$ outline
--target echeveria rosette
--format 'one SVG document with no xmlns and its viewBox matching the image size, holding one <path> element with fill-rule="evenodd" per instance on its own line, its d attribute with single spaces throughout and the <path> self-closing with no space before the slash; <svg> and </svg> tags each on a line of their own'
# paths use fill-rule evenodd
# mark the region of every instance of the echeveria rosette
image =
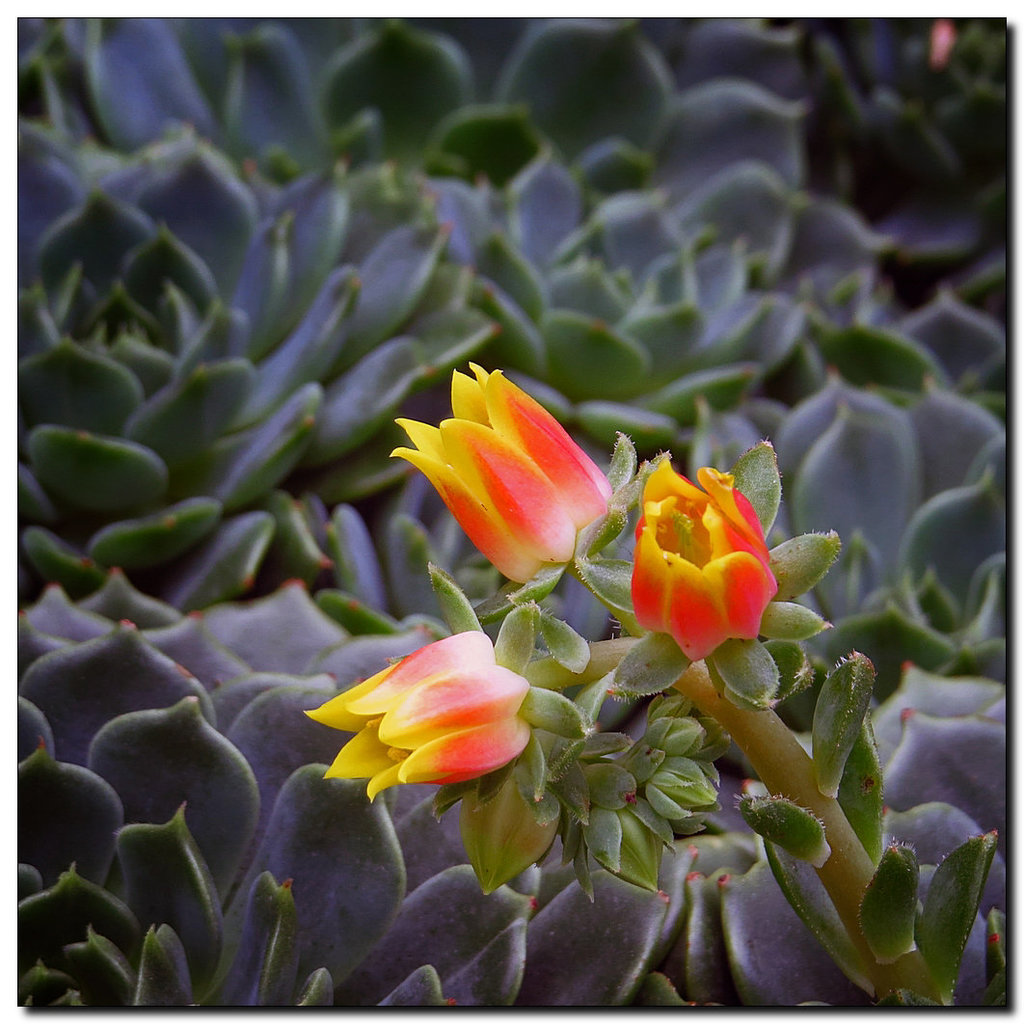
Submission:
<svg viewBox="0 0 1024 1024">
<path fill-rule="evenodd" d="M 644 628 L 670 634 L 691 662 L 706 657 L 727 639 L 755 639 L 759 633 L 762 615 L 779 588 L 769 564 L 769 554 L 758 518 L 748 499 L 734 487 L 734 476 L 705 466 L 697 471 L 699 487 L 673 470 L 668 459 L 658 465 L 645 484 L 638 526 L 631 588 L 637 622 Z"/>
<path fill-rule="evenodd" d="M 456 634 L 426 646 L 306 714 L 320 723 L 356 734 L 342 749 L 324 777 L 368 779 L 367 793 L 371 800 L 381 791 L 399 783 L 453 783 L 477 778 L 510 762 L 520 754 L 530 739 L 530 726 L 517 714 L 530 687 L 526 679 L 496 663 L 493 644 L 484 633 L 476 631 Z"/>
<path fill-rule="evenodd" d="M 454 371 L 452 379 L 452 416 L 437 427 L 406 419 L 398 420 L 415 447 L 399 447 L 391 454 L 406 459 L 427 476 L 473 543 L 505 577 L 524 583 L 546 565 L 569 562 L 573 555 L 578 531 L 605 513 L 612 493 L 610 482 L 550 413 L 498 371 L 489 373 L 471 362 L 473 377 Z"/>
</svg>

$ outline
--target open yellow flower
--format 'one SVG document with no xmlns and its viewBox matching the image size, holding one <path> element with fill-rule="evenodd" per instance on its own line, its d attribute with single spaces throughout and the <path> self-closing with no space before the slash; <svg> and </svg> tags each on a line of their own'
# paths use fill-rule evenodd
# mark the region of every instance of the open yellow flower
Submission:
<svg viewBox="0 0 1024 1024">
<path fill-rule="evenodd" d="M 763 613 L 779 588 L 769 566 L 769 555 L 760 523 L 747 498 L 734 488 L 733 476 L 707 467 L 698 470 L 699 487 L 674 471 L 665 459 L 651 475 L 644 489 L 632 578 L 632 593 L 636 619 L 643 628 L 669 633 L 690 660 L 702 659 L 728 638 L 756 639 Z"/>
<path fill-rule="evenodd" d="M 496 664 L 493 645 L 485 633 L 473 631 L 453 635 L 428 645 L 306 714 L 315 720 L 334 728 L 357 733 L 342 749 L 324 777 L 369 779 L 367 791 L 371 800 L 384 789 L 399 783 L 445 783 L 469 780 L 503 766 L 521 753 L 530 738 L 529 726 L 517 713 L 530 686 L 522 676 Z"/>
</svg>

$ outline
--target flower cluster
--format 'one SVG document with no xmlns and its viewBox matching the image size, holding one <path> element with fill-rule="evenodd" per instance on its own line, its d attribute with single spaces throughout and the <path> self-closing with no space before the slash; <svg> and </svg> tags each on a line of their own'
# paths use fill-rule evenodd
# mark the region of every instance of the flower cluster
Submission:
<svg viewBox="0 0 1024 1024">
<path fill-rule="evenodd" d="M 452 381 L 452 416 L 437 427 L 400 418 L 414 446 L 393 451 L 423 471 L 475 545 L 509 580 L 525 582 L 546 566 L 571 562 L 580 531 L 607 513 L 614 492 L 608 479 L 547 410 L 502 375 L 471 364 L 473 377 L 455 371 Z M 415 782 L 452 783 L 480 777 L 518 758 L 530 739 L 530 726 L 518 713 L 530 686 L 523 676 L 496 662 L 494 646 L 484 633 L 472 630 L 434 642 L 307 714 L 328 726 L 354 733 L 327 772 L 327 777 L 367 778 L 369 798 L 394 784 Z M 778 590 L 761 526 L 748 499 L 735 488 L 733 476 L 705 467 L 697 472 L 700 488 L 674 471 L 666 458 L 650 473 L 642 494 L 631 587 L 636 621 L 642 629 L 669 634 L 690 661 L 706 657 L 727 639 L 757 638 L 763 613 Z"/>
</svg>

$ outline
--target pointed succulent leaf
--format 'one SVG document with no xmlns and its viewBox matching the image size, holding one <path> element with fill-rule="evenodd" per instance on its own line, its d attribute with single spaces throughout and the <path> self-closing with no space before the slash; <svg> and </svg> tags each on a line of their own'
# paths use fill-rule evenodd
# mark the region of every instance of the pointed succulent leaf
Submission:
<svg viewBox="0 0 1024 1024">
<path fill-rule="evenodd" d="M 415 969 L 428 960 L 438 973 L 444 993 L 459 1005 L 510 1005 L 520 984 L 525 956 L 526 921 L 529 914 L 529 899 L 504 886 L 484 897 L 470 865 L 460 865 L 444 871 L 415 889 L 404 901 L 399 915 L 374 953 L 340 985 L 341 1001 L 367 1005 L 380 1000 Z"/>
<path fill-rule="evenodd" d="M 259 503 L 259 507 L 271 513 L 275 522 L 274 538 L 262 567 L 263 579 L 272 583 L 297 580 L 312 588 L 322 573 L 332 567 L 331 560 L 320 548 L 314 517 L 318 514 L 309 508 L 309 498 L 297 499 L 287 492 L 279 490 L 271 493 Z"/>
<path fill-rule="evenodd" d="M 73 597 L 80 597 L 96 590 L 104 581 L 104 572 L 90 558 L 64 541 L 61 537 L 44 527 L 30 526 L 21 534 L 21 545 L 25 556 L 37 572 L 49 582 L 59 583 L 64 590 Z"/>
<path fill-rule="evenodd" d="M 381 1006 L 441 1006 L 448 1005 L 442 993 L 441 980 L 435 968 L 430 964 L 424 964 L 413 971 L 376 1005 Z"/>
<path fill-rule="evenodd" d="M 190 695 L 196 697 L 206 716 L 212 715 L 209 697 L 197 680 L 150 644 L 134 627 L 121 625 L 108 634 L 72 647 L 56 650 L 34 662 L 22 679 L 20 692 L 43 712 L 53 731 L 54 739 L 62 760 L 76 764 L 86 764 L 88 746 L 96 732 L 107 722 L 129 712 L 150 708 L 167 707 Z M 118 687 L 110 687 L 111 678 L 118 679 Z"/>
<path fill-rule="evenodd" d="M 862 961 L 849 939 L 812 866 L 769 844 L 766 849 L 774 880 L 765 863 L 758 863 L 748 873 L 722 880 L 722 922 L 732 977 L 742 1002 L 757 1005 L 792 1005 L 811 999 L 823 999 L 837 1005 L 863 1005 L 872 986 Z"/>
<path fill-rule="evenodd" d="M 470 97 L 472 89 L 472 72 L 466 56 L 460 47 L 450 38 L 413 27 L 399 20 L 387 20 L 378 28 L 358 38 L 339 51 L 324 72 L 322 99 L 324 114 L 329 128 L 338 128 L 366 106 L 380 110 L 384 128 L 384 155 L 390 158 L 407 161 L 422 149 L 433 126 L 448 112 L 462 106 Z"/>
<path fill-rule="evenodd" d="M 57 584 L 50 584 L 44 588 L 42 596 L 37 602 L 24 610 L 24 615 L 34 629 L 52 636 L 77 641 L 91 639 L 110 631 L 114 624 L 101 616 L 83 611 L 76 605 L 69 601 L 66 592 Z"/>
<path fill-rule="evenodd" d="M 57 762 L 42 746 L 18 765 L 18 812 L 19 860 L 36 868 L 45 884 L 50 885 L 73 863 L 82 877 L 101 884 L 106 877 L 114 856 L 114 835 L 125 819 L 122 803 L 114 789 L 101 777 L 80 765 Z"/>
<path fill-rule="evenodd" d="M 359 273 L 362 286 L 354 312 L 349 322 L 348 340 L 332 370 L 332 374 L 347 369 L 382 341 L 397 334 L 400 326 L 414 310 L 424 295 L 447 242 L 447 232 L 432 233 L 407 226 L 394 229 L 383 238 L 360 266 Z"/>
<path fill-rule="evenodd" d="M 556 691 L 535 687 L 531 687 L 523 701 L 518 714 L 532 725 L 561 736 L 576 739 L 584 737 L 591 727 L 589 718 L 575 703 Z"/>
<path fill-rule="evenodd" d="M 76 981 L 69 974 L 45 966 L 42 962 L 38 962 L 18 978 L 18 1005 L 23 1006 L 46 1006 L 57 1005 L 60 1001 L 68 998 L 70 992 L 75 991 Z"/>
<path fill-rule="evenodd" d="M 19 944 L 18 970 L 21 975 L 40 959 L 56 969 L 67 971 L 71 968 L 63 954 L 64 945 L 85 940 L 90 927 L 110 940 L 130 957 L 136 956 L 141 936 L 139 922 L 127 905 L 104 888 L 81 877 L 73 866 L 62 873 L 55 884 L 22 900 L 18 907 Z"/>
<path fill-rule="evenodd" d="M 554 659 L 571 672 L 578 673 L 585 670 L 590 661 L 590 648 L 588 642 L 564 621 L 542 611 L 540 618 L 540 631 L 545 644 Z"/>
<path fill-rule="evenodd" d="M 907 714 L 900 744 L 886 766 L 885 781 L 885 802 L 894 809 L 905 810 L 922 802 L 938 801 L 958 807 L 966 812 L 984 829 L 1003 829 L 1006 819 L 1006 731 L 1003 723 L 982 715 L 971 715 L 960 718 L 939 718 L 920 712 Z"/>
<path fill-rule="evenodd" d="M 42 713 L 33 703 L 19 695 L 18 700 L 18 749 L 17 753 L 19 764 L 41 747 L 50 752 L 51 758 L 55 753 L 51 730 Z M 23 620 L 19 617 L 19 624 Z"/>
<path fill-rule="evenodd" d="M 780 676 L 778 666 L 765 646 L 756 640 L 744 640 L 730 639 L 721 644 L 706 660 L 712 679 L 728 699 L 740 707 L 756 710 L 762 710 L 771 706 L 777 699 Z"/>
<path fill-rule="evenodd" d="M 916 948 L 914 937 L 915 921 L 918 909 L 918 886 L 919 870 L 916 856 L 910 847 L 893 844 L 882 855 L 875 873 L 861 899 L 859 914 L 861 929 L 876 959 L 882 963 L 891 963 L 904 954 Z"/>
<path fill-rule="evenodd" d="M 769 640 L 763 644 L 774 660 L 779 671 L 779 684 L 776 700 L 781 702 L 809 687 L 814 681 L 814 672 L 810 661 L 802 646 L 796 642 L 781 640 Z"/>
<path fill-rule="evenodd" d="M 612 680 L 612 690 L 617 697 L 639 697 L 659 693 L 670 688 L 690 663 L 673 639 L 666 634 L 650 633 L 641 638 L 629 651 L 616 668 Z"/>
<path fill-rule="evenodd" d="M 311 70 L 295 37 L 284 28 L 273 24 L 262 24 L 246 35 L 227 38 L 229 65 L 224 116 L 226 140 L 232 152 L 240 158 L 250 157 L 267 165 L 275 152 L 286 152 L 301 165 L 321 163 L 326 147 L 325 133 L 314 103 Z"/>
<path fill-rule="evenodd" d="M 250 1006 L 290 1005 L 296 982 L 297 955 L 296 940 L 296 914 L 289 880 L 279 885 L 269 873 L 265 872 L 256 879 L 249 893 L 248 907 L 239 947 L 232 964 L 228 978 L 219 993 L 220 1000 L 227 1005 Z"/>
<path fill-rule="evenodd" d="M 167 488 L 167 467 L 153 450 L 135 442 L 45 424 L 30 432 L 28 445 L 33 469 L 41 483 L 55 495 L 79 508 L 101 512 L 126 511 L 146 505 L 160 498 Z"/>
<path fill-rule="evenodd" d="M 956 848 L 937 868 L 932 878 L 916 930 L 917 943 L 946 1003 L 951 1000 L 968 934 L 974 924 L 985 880 L 997 847 L 997 835 L 991 832 L 973 838 Z"/>
<path fill-rule="evenodd" d="M 154 230 L 153 222 L 137 208 L 120 202 L 97 190 L 90 193 L 81 204 L 50 225 L 38 243 L 41 276 L 48 293 L 53 294 L 60 286 L 68 268 L 77 263 L 82 265 L 79 272 L 99 294 L 111 286 L 119 273 L 122 259 L 127 252 L 150 237 Z"/>
<path fill-rule="evenodd" d="M 249 602 L 222 603 L 204 613 L 203 620 L 207 628 L 221 643 L 248 663 L 264 671 L 303 672 L 314 656 L 324 649 L 346 639 L 346 632 L 318 608 L 303 585 L 294 581 L 280 587 L 268 596 Z"/>
<path fill-rule="evenodd" d="M 151 925 L 143 940 L 132 1005 L 139 1006 L 174 1006 L 191 1005 L 193 1001 L 192 984 L 185 949 L 173 928 L 166 923 L 158 927 Z"/>
<path fill-rule="evenodd" d="M 861 386 L 875 385 L 912 390 L 920 390 L 926 377 L 945 383 L 945 374 L 939 363 L 921 345 L 892 331 L 861 325 L 855 325 L 841 330 L 826 331 L 818 341 L 823 356 L 851 383 Z"/>
<path fill-rule="evenodd" d="M 539 614 L 539 610 L 533 602 L 515 606 L 502 622 L 495 643 L 495 657 L 498 664 L 521 674 L 533 655 Z"/>
<path fill-rule="evenodd" d="M 532 919 L 527 930 L 526 969 L 516 1003 L 521 1006 L 538 1005 L 590 1006 L 628 1005 L 638 990 L 646 971 L 653 967 L 651 960 L 668 907 L 659 894 L 646 890 L 602 871 L 593 873 L 594 902 L 576 885 L 567 886 Z"/>
<path fill-rule="evenodd" d="M 207 607 L 218 602 L 230 600 L 252 588 L 257 572 L 273 535 L 274 519 L 268 512 L 253 511 L 228 518 L 208 539 L 192 550 L 168 571 L 158 592 L 163 599 L 186 612 Z"/>
<path fill-rule="evenodd" d="M 826 677 L 816 701 L 812 729 L 812 745 L 817 785 L 822 794 L 833 797 L 837 795 L 847 757 L 861 732 L 863 723 L 871 700 L 875 674 L 870 660 L 857 652 L 853 652 Z"/>
<path fill-rule="evenodd" d="M 172 607 L 137 590 L 119 569 L 112 569 L 99 589 L 79 603 L 80 608 L 102 615 L 114 621 L 130 621 L 141 629 L 157 628 L 173 624 L 181 619 L 180 613 Z"/>
<path fill-rule="evenodd" d="M 550 382 L 569 398 L 575 400 L 625 397 L 639 389 L 650 368 L 650 358 L 640 345 L 592 316 L 565 309 L 548 311 L 541 324 L 550 364 Z"/>
<path fill-rule="evenodd" d="M 64 946 L 64 957 L 77 982 L 82 999 L 86 1005 L 121 1006 L 129 1004 L 136 984 L 135 972 L 124 953 L 109 939 L 95 932 L 90 925 L 85 941 Z"/>
<path fill-rule="evenodd" d="M 350 592 L 372 608 L 383 610 L 386 606 L 386 600 L 382 572 L 371 536 L 361 516 L 351 505 L 339 504 L 334 508 L 327 528 L 327 550 L 333 561 L 337 584 L 341 590 Z"/>
<path fill-rule="evenodd" d="M 18 504 L 19 518 L 28 523 L 41 523 L 52 524 L 58 519 L 59 515 L 51 499 L 25 464 L 19 461 L 18 466 L 17 500 Z"/>
<path fill-rule="evenodd" d="M 299 978 L 318 967 L 326 967 L 333 977 L 345 977 L 389 928 L 405 891 L 405 872 L 395 832 L 383 802 L 368 802 L 363 782 L 323 778 L 324 764 L 311 764 L 295 770 L 278 794 L 262 841 L 239 892 L 248 892 L 254 878 L 266 870 L 276 878 L 293 878 L 292 891 L 298 920 Z M 239 927 L 243 910 L 242 900 L 236 897 L 229 911 L 229 928 Z"/>
<path fill-rule="evenodd" d="M 95 736 L 89 749 L 89 767 L 112 785 L 124 804 L 128 821 L 166 821 L 184 804 L 184 819 L 219 891 L 226 892 L 236 872 L 255 829 L 259 802 L 253 771 L 236 748 L 202 718 L 197 697 L 187 697 L 173 707 L 132 712 L 107 723 Z"/>
<path fill-rule="evenodd" d="M 341 590 L 324 588 L 317 591 L 314 599 L 318 607 L 348 632 L 355 635 L 376 634 L 394 634 L 402 631 L 402 624 L 389 615 L 371 608 L 354 596 Z"/>
<path fill-rule="evenodd" d="M 321 967 L 310 973 L 300 991 L 296 1005 L 303 1006 L 309 1005 L 322 1006 L 332 1006 L 334 986 L 330 973 L 325 968 Z"/>
<path fill-rule="evenodd" d="M 201 999 L 204 991 L 211 981 L 221 950 L 223 935 L 222 910 L 215 883 L 185 821 L 185 808 L 181 807 L 165 824 L 131 824 L 124 826 L 117 836 L 117 852 L 123 875 L 127 903 L 141 922 L 146 925 L 167 923 L 178 934 L 184 947 L 197 997 Z"/>
<path fill-rule="evenodd" d="M 308 467 L 325 465 L 356 448 L 393 418 L 400 405 L 421 379 L 423 372 L 414 338 L 401 336 L 383 341 L 328 385 L 310 445 L 301 462 Z"/>
<path fill-rule="evenodd" d="M 249 666 L 216 640 L 206 627 L 200 616 L 189 615 L 181 617 L 174 625 L 144 630 L 145 638 L 155 647 L 174 661 L 188 669 L 208 691 L 215 691 L 223 682 L 249 671 Z M 217 723 L 224 724 L 218 713 Z"/>
<path fill-rule="evenodd" d="M 206 137 L 217 136 L 216 123 L 204 97 L 190 72 L 178 40 L 171 25 L 158 19 L 121 19 L 109 22 L 90 21 L 86 38 L 85 59 L 86 78 L 91 98 L 106 135 L 120 148 L 133 150 L 158 138 L 169 118 L 191 124 Z M 136 57 L 141 51 L 148 55 L 144 67 L 137 66 Z"/>
<path fill-rule="evenodd" d="M 118 434 L 143 397 L 141 385 L 132 372 L 110 357 L 90 350 L 65 338 L 52 348 L 20 361 L 18 368 L 18 385 L 19 405 L 29 426 L 46 423 L 103 434 Z"/>
<path fill-rule="evenodd" d="M 658 148 L 654 184 L 668 188 L 672 199 L 683 199 L 718 172 L 739 160 L 758 160 L 773 169 L 788 186 L 800 186 L 805 173 L 803 149 L 800 142 L 803 105 L 784 101 L 763 87 L 741 79 L 716 79 L 703 82 L 677 94 L 669 110 Z"/>
<path fill-rule="evenodd" d="M 126 427 L 126 436 L 155 450 L 171 467 L 206 450 L 234 419 L 252 390 L 256 379 L 256 374 L 251 364 L 245 359 L 226 359 L 209 364 L 201 363 L 188 374 L 173 381 L 150 398 L 137 409 Z"/>
</svg>

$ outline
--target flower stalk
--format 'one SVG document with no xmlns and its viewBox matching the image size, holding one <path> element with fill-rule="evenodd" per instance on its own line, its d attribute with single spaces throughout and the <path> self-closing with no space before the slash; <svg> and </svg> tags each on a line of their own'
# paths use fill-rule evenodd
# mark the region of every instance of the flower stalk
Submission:
<svg viewBox="0 0 1024 1024">
<path fill-rule="evenodd" d="M 761 780 L 772 794 L 787 798 L 811 811 L 823 824 L 831 856 L 816 870 L 853 944 L 861 954 L 878 998 L 903 987 L 937 1000 L 941 999 L 920 952 L 909 952 L 889 965 L 877 962 L 859 926 L 859 903 L 876 870 L 836 799 L 822 795 L 816 786 L 813 762 L 785 724 L 772 710 L 750 710 L 741 708 L 716 692 L 704 662 L 695 662 L 679 678 L 674 686 L 703 712 L 718 721 L 749 760 Z"/>
</svg>

